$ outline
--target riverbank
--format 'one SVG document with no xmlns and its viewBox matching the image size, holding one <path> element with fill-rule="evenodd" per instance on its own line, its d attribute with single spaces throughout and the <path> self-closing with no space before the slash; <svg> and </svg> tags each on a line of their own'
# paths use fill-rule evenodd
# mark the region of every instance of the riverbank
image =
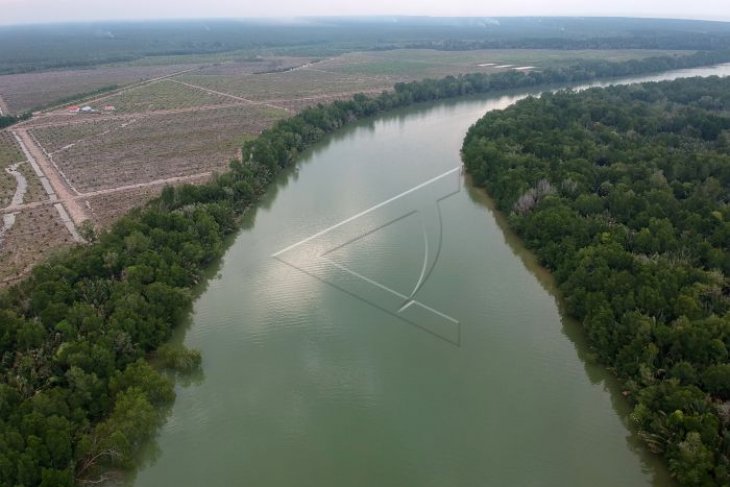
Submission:
<svg viewBox="0 0 730 487">
<path fill-rule="evenodd" d="M 206 268 L 224 255 L 224 239 L 237 231 L 237 221 L 242 212 L 260 198 L 283 167 L 290 166 L 305 149 L 351 121 L 414 103 L 475 93 L 537 85 L 572 74 L 563 70 L 553 73 L 509 73 L 487 76 L 474 75 L 396 86 L 396 91 L 373 98 L 363 96 L 306 111 L 281 123 L 244 146 L 244 162 L 234 162 L 229 173 L 219 175 L 208 185 L 167 188 L 159 199 L 125 217 L 93 245 L 77 248 L 36 268 L 28 279 L 0 296 L 5 335 L 2 352 L 16 356 L 11 365 L 4 365 L 4 388 L 10 400 L 2 412 L 4 435 L 27 439 L 26 417 L 39 415 L 36 431 L 42 437 L 54 438 L 61 447 L 53 451 L 40 450 L 27 461 L 28 477 L 20 480 L 16 471 L 1 472 L 3 482 L 33 484 L 45 478 L 60 486 L 74 483 L 80 465 L 86 466 L 84 476 L 90 475 L 88 465 L 92 458 L 98 468 L 130 466 L 137 451 L 156 431 L 160 405 L 170 400 L 168 383 L 144 359 L 170 337 L 173 327 L 187 315 Z M 27 447 L 23 441 L 2 453 L 15 465 Z M 583 65 L 574 70 L 572 80 L 587 76 Z M 627 65 L 618 63 L 605 69 L 627 69 Z M 646 63 L 646 70 L 656 69 L 656 64 Z M 697 62 L 707 60 L 696 55 Z"/>
<path fill-rule="evenodd" d="M 730 397 L 723 378 L 727 369 L 727 334 L 730 302 L 722 293 L 730 263 L 722 237 L 725 227 L 727 172 L 730 162 L 726 154 L 723 129 L 730 127 L 723 98 L 730 84 L 727 78 L 707 78 L 650 84 L 632 88 L 618 87 L 574 93 L 549 94 L 518 104 L 501 113 L 486 115 L 469 130 L 463 149 L 465 163 L 477 182 L 495 195 L 499 209 L 510 213 L 509 223 L 546 266 L 554 272 L 569 314 L 580 321 L 597 357 L 621 379 L 634 407 L 631 417 L 650 449 L 664 456 L 673 474 L 683 486 L 721 485 L 727 482 L 726 426 L 722 403 Z M 715 97 L 719 102 L 711 106 L 698 101 Z M 704 188 L 717 184 L 717 190 L 708 194 Z M 672 114 L 657 122 L 656 113 Z"/>
</svg>

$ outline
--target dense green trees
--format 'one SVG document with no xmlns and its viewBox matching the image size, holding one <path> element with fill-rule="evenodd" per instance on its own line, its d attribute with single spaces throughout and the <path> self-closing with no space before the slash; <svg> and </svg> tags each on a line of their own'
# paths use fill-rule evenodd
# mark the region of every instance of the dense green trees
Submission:
<svg viewBox="0 0 730 487">
<path fill-rule="evenodd" d="M 728 485 L 730 372 L 730 145 L 730 79 L 714 77 L 551 94 L 525 100 L 502 112 L 491 112 L 470 129 L 463 147 L 464 162 L 477 183 L 486 187 L 519 235 L 555 275 L 564 296 L 569 313 L 581 321 L 599 359 L 623 378 L 635 406 L 632 418 L 651 447 L 666 456 L 671 471 L 683 486 Z"/>
<path fill-rule="evenodd" d="M 416 17 L 400 17 L 396 23 L 388 19 L 327 18 L 316 22 L 266 22 L 261 19 L 239 20 L 206 20 L 204 29 L 199 21 L 118 22 L 76 23 L 72 24 L 4 26 L 0 29 L 0 74 L 8 74 L 74 67 L 85 68 L 114 63 L 127 63 L 143 58 L 154 63 L 154 57 L 193 54 L 201 55 L 236 51 L 240 54 L 223 57 L 257 59 L 257 55 L 275 53 L 312 57 L 337 55 L 344 52 L 406 48 L 424 48 L 454 50 L 479 49 L 634 49 L 713 50 L 730 48 L 730 30 L 725 22 L 664 19 L 536 17 L 491 19 Z"/>
<path fill-rule="evenodd" d="M 310 108 L 278 124 L 244 146 L 242 161 L 232 161 L 230 171 L 201 186 L 167 187 L 157 199 L 119 220 L 110 230 L 97 235 L 94 244 L 74 249 L 35 268 L 29 278 L 0 295 L 0 485 L 70 485 L 80 478 L 94 478 L 102 468 L 130 466 L 140 445 L 152 436 L 174 394 L 170 378 L 148 364 L 185 369 L 195 368 L 201 359 L 197 354 L 162 346 L 170 337 L 172 328 L 186 315 L 205 269 L 224 252 L 224 239 L 238 228 L 239 217 L 266 189 L 281 169 L 292 164 L 300 152 L 351 121 L 412 103 L 468 94 L 705 64 L 728 59 L 725 52 L 624 63 L 583 63 L 570 68 L 529 73 L 478 74 L 397 85 L 394 91 L 372 98 L 357 94 L 353 99 Z M 583 142 L 565 140 L 565 177 L 557 181 L 548 170 L 534 181 L 542 179 L 520 219 L 544 218 L 545 226 L 521 225 L 529 242 L 553 238 L 560 246 L 544 253 L 555 264 L 578 251 L 584 274 L 610 276 L 612 289 L 629 290 L 633 274 L 641 275 L 647 285 L 633 294 L 612 294 L 602 287 L 586 288 L 570 303 L 575 313 L 584 312 L 593 327 L 592 336 L 625 355 L 659 331 L 665 338 L 642 351 L 646 357 L 622 365 L 652 378 L 657 358 L 672 353 L 679 357 L 665 373 L 679 376 L 676 381 L 637 382 L 635 389 L 648 396 L 653 387 L 670 388 L 679 397 L 702 397 L 675 427 L 702 433 L 700 446 L 695 436 L 680 435 L 677 457 L 707 457 L 703 449 L 717 439 L 709 433 L 714 416 L 698 385 L 726 394 L 726 369 L 710 369 L 728 354 L 723 339 L 726 322 L 705 312 L 726 302 L 720 274 L 695 269 L 681 249 L 697 234 L 679 235 L 674 242 L 650 234 L 641 240 L 644 249 L 681 247 L 673 261 L 650 255 L 637 262 L 621 245 L 631 241 L 633 227 L 609 224 L 605 216 L 608 207 L 666 232 L 700 228 L 713 236 L 699 247 L 703 263 L 725 269 L 728 264 L 724 249 L 730 237 L 727 212 L 713 203 L 728 188 L 723 155 L 713 152 L 690 168 L 672 147 L 683 148 L 693 131 L 667 134 L 661 173 L 639 166 L 614 164 L 618 149 L 607 142 L 620 139 L 608 125 L 589 125 L 601 136 L 600 149 L 593 159 L 567 158 L 583 150 Z M 531 165 L 539 169 L 542 159 L 517 145 L 508 151 L 481 141 L 474 154 L 489 153 L 531 181 Z M 469 165 L 480 181 L 495 180 L 494 193 L 506 201 L 523 189 L 524 181 L 476 164 Z M 679 110 L 681 115 L 698 121 L 698 133 L 718 138 L 701 144 L 728 144 L 722 116 L 707 118 L 707 111 Z M 640 313 L 622 317 L 621 326 L 606 330 L 617 304 Z M 725 98 L 696 92 L 706 106 L 725 105 Z M 550 141 L 533 141 L 535 151 L 549 155 L 557 150 Z M 596 112 L 632 122 L 624 113 L 597 104 Z M 575 209 L 561 201 L 564 193 L 586 195 Z M 586 171 L 597 160 L 606 176 L 594 181 Z M 655 407 L 646 399 L 645 423 L 656 422 Z M 692 211 L 683 212 L 668 205 L 680 197 Z M 667 320 L 687 316 L 686 327 L 670 327 Z M 573 230 L 563 236 L 555 224 L 569 221 Z M 591 242 L 598 231 L 602 246 L 577 251 Z M 713 348 L 696 349 L 709 332 Z M 655 120 L 656 131 L 677 120 Z M 621 265 L 630 275 L 614 274 L 613 265 Z M 601 193 L 594 195 L 584 189 L 596 183 Z M 678 399 L 663 409 L 673 415 Z M 646 127 L 630 126 L 639 138 Z M 636 185 L 646 175 L 644 194 Z M 708 327 L 699 326 L 696 317 L 707 319 Z M 664 402 L 662 388 L 652 396 Z M 646 331 L 638 337 L 633 331 L 637 326 Z M 584 286 L 575 273 L 574 287 Z M 546 211 L 530 212 L 533 204 Z M 571 110 L 559 115 L 567 120 Z M 693 96 L 689 87 L 682 96 Z"/>
<path fill-rule="evenodd" d="M 21 121 L 29 119 L 31 117 L 31 113 L 26 113 L 19 115 L 15 116 L 11 115 L 6 115 L 0 116 L 0 129 L 2 129 L 10 126 Z"/>
</svg>

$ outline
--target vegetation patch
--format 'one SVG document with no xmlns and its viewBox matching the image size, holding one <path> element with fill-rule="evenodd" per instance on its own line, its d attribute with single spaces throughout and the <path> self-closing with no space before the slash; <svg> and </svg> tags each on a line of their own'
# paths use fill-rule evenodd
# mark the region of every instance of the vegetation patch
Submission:
<svg viewBox="0 0 730 487">
<path fill-rule="evenodd" d="M 626 392 L 635 406 L 630 417 L 651 449 L 664 455 L 673 476 L 686 486 L 728 485 L 730 446 L 728 406 L 730 394 L 730 79 L 713 77 L 590 90 L 580 93 L 562 92 L 525 100 L 502 112 L 491 112 L 470 129 L 463 147 L 464 162 L 476 183 L 485 186 L 518 234 L 555 276 L 570 314 L 581 321 L 598 358 L 624 380 Z"/>
<path fill-rule="evenodd" d="M 686 55 L 692 53 L 685 51 L 670 52 L 655 50 L 560 50 L 538 49 L 508 49 L 474 50 L 458 52 L 427 49 L 398 49 L 398 50 L 349 53 L 317 63 L 314 68 L 324 70 L 355 75 L 382 76 L 399 81 L 420 79 L 475 72 L 494 72 L 497 66 L 507 64 L 515 66 L 533 66 L 539 68 L 551 68 L 568 65 L 583 60 L 599 60 L 617 62 L 663 55 Z"/>
<path fill-rule="evenodd" d="M 139 118 L 94 124 L 70 125 L 33 130 L 42 144 L 48 141 L 54 150 L 53 158 L 69 179 L 72 185 L 81 192 L 89 192 L 145 183 L 162 179 L 196 174 L 216 170 L 225 170 L 230 159 L 236 157 L 240 147 L 238 141 L 243 133 L 257 134 L 288 113 L 283 110 L 274 110 L 268 107 L 254 106 L 236 106 L 227 108 L 171 114 L 160 113 Z"/>
<path fill-rule="evenodd" d="M 223 255 L 225 238 L 237 230 L 242 212 L 264 192 L 280 170 L 294 163 L 300 153 L 345 124 L 387 110 L 422 101 L 563 81 L 580 81 L 599 76 L 621 75 L 715 62 L 720 55 L 699 55 L 680 60 L 671 58 L 625 64 L 580 65 L 556 71 L 451 77 L 441 80 L 397 85 L 394 90 L 373 98 L 358 94 L 352 99 L 306 109 L 294 117 L 279 121 L 254 140 L 244 143 L 242 160 L 232 161 L 229 172 L 218 175 L 208 184 L 164 188 L 160 197 L 118 221 L 92 245 L 75 248 L 35 268 L 28 279 L 0 294 L 0 483 L 7 485 L 42 485 L 69 486 L 80 480 L 98 479 L 104 468 L 130 468 L 140 447 L 154 435 L 174 394 L 169 378 L 151 366 L 148 360 L 170 337 L 173 329 L 187 314 L 206 269 Z M 680 446 L 682 454 L 706 456 L 694 434 Z"/>
<path fill-rule="evenodd" d="M 6 75 L 0 76 L 0 94 L 7 104 L 12 112 L 18 113 L 65 101 L 72 101 L 82 97 L 107 92 L 111 87 L 121 86 L 175 73 L 196 67 L 189 65 L 178 65 L 174 66 L 149 66 L 139 67 L 127 66 L 101 67 L 94 69 L 55 71 Z"/>
<path fill-rule="evenodd" d="M 303 69 L 290 72 L 243 76 L 230 76 L 187 74 L 176 78 L 195 85 L 249 99 L 261 101 L 270 100 L 287 100 L 305 97 L 322 96 L 327 96 L 339 93 L 353 94 L 359 92 L 371 90 L 384 90 L 392 87 L 392 82 L 385 79 L 375 79 L 367 77 L 349 75 L 341 73 L 331 73 L 314 70 Z"/>
<path fill-rule="evenodd" d="M 230 99 L 222 96 L 210 93 L 167 80 L 163 80 L 134 88 L 129 89 L 103 100 L 103 105 L 113 106 L 116 112 L 130 112 L 135 113 L 149 111 L 196 107 L 197 106 L 218 105 L 230 103 Z"/>
</svg>

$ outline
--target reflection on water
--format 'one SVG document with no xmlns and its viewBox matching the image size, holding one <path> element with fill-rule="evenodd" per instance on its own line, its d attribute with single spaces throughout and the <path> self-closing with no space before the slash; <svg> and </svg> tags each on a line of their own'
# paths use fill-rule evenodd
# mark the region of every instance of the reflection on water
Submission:
<svg viewBox="0 0 730 487">
<path fill-rule="evenodd" d="M 591 360 L 578 325 L 562 318 L 552 279 L 520 245 L 482 191 L 469 187 L 442 202 L 443 240 L 438 262 L 417 294 L 419 300 L 459 320 L 463 336 L 457 348 L 270 256 L 274 253 L 457 166 L 463 134 L 485 111 L 504 108 L 525 94 L 508 94 L 415 107 L 357 124 L 339 132 L 306 154 L 298 171 L 283 174 L 256 208 L 245 214 L 242 232 L 237 236 L 195 306 L 190 326 L 179 330 L 176 338 L 203 352 L 203 378 L 177 386 L 178 397 L 166 423 L 132 483 L 138 486 L 276 486 L 309 485 L 328 486 L 417 485 L 664 486 L 672 484 L 658 460 L 645 452 L 626 426 L 627 407 L 614 380 Z M 419 227 L 407 219 L 330 257 L 363 275 L 400 289 L 417 282 L 422 257 L 413 251 Z"/>
</svg>

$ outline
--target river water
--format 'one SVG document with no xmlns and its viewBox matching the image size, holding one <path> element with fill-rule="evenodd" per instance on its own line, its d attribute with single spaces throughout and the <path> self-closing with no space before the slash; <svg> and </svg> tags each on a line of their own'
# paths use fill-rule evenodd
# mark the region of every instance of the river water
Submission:
<svg viewBox="0 0 730 487">
<path fill-rule="evenodd" d="M 608 373 L 592 362 L 578 326 L 563 317 L 550 280 L 504 225 L 485 195 L 461 175 L 459 152 L 467 128 L 489 110 L 504 109 L 525 94 L 456 100 L 402 110 L 343 129 L 309 152 L 295 169 L 281 176 L 254 211 L 250 212 L 210 283 L 195 304 L 191 322 L 176 338 L 203 352 L 203 376 L 177 388 L 177 399 L 157 441 L 149 447 L 132 484 L 139 486 L 312 486 L 323 487 L 362 486 L 673 486 L 660 462 L 645 451 L 627 425 L 628 406 Z M 689 75 L 730 74 L 730 65 L 642 77 L 640 81 L 669 79 Z"/>
</svg>

